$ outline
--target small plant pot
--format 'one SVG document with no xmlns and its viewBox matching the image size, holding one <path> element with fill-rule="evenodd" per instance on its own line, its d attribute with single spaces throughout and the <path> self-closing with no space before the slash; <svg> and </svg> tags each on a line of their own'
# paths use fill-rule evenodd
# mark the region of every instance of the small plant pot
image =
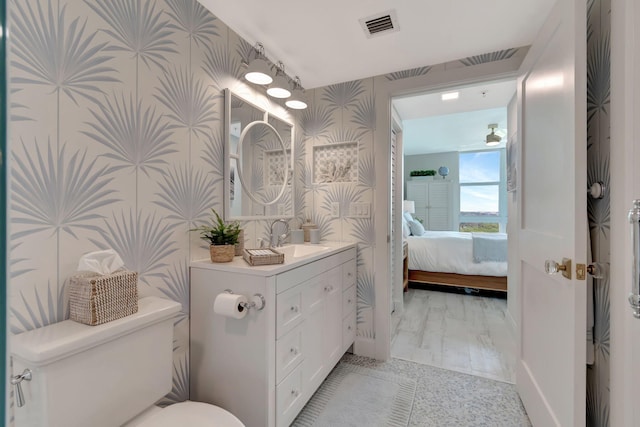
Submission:
<svg viewBox="0 0 640 427">
<path fill-rule="evenodd" d="M 215 263 L 219 263 L 230 262 L 233 260 L 235 253 L 235 245 L 210 245 L 210 253 L 211 261 Z"/>
</svg>

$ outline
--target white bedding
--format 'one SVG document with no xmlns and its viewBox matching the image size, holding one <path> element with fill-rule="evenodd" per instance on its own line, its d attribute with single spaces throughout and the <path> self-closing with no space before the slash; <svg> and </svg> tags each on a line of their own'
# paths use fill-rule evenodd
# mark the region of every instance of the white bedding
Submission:
<svg viewBox="0 0 640 427">
<path fill-rule="evenodd" d="M 474 275 L 497 276 L 507 276 L 507 262 L 488 261 L 476 263 L 473 258 L 473 242 L 471 233 L 450 231 L 425 231 L 424 236 L 409 236 L 407 240 L 409 249 L 409 269 L 416 270 Z"/>
</svg>

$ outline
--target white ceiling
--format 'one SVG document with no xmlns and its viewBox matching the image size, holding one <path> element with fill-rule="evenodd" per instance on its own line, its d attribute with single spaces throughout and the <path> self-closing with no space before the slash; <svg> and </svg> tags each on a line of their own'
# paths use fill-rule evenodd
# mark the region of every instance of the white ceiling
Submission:
<svg viewBox="0 0 640 427">
<path fill-rule="evenodd" d="M 516 80 L 505 81 L 464 87 L 448 90 L 443 93 L 456 92 L 460 93 L 458 99 L 442 101 L 441 96 L 443 92 L 420 94 L 393 99 L 393 106 L 402 120 L 404 154 L 408 155 L 455 151 L 470 151 L 487 149 L 485 138 L 489 131 L 488 124 L 495 122 L 502 131 L 507 127 L 507 112 L 506 107 L 516 91 Z M 506 135 L 498 147 L 504 147 L 506 142 Z"/>
<path fill-rule="evenodd" d="M 359 0 L 333 0 L 311 1 L 289 0 L 198 0 L 252 45 L 258 40 L 264 45 L 266 54 L 273 61 L 283 60 L 288 75 L 300 77 L 305 88 L 313 88 L 422 66 L 431 65 L 498 50 L 529 45 L 556 0 Z M 400 31 L 367 39 L 358 20 L 392 9 L 396 10 Z"/>
<path fill-rule="evenodd" d="M 507 111 L 506 107 L 451 114 L 440 116 L 431 116 L 426 118 L 403 121 L 403 139 L 404 155 L 424 154 L 455 151 L 470 151 L 504 147 L 506 142 L 506 131 L 500 145 L 488 148 L 485 143 L 485 137 L 489 133 L 488 124 L 497 123 L 499 129 L 504 131 L 506 127 Z"/>
</svg>

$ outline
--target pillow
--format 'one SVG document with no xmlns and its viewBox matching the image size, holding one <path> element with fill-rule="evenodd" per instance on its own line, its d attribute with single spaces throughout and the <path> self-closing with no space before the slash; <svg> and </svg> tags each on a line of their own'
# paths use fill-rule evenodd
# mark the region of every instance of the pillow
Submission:
<svg viewBox="0 0 640 427">
<path fill-rule="evenodd" d="M 404 220 L 406 220 L 408 224 L 409 223 L 412 221 L 414 221 L 414 219 L 411 214 L 412 213 L 406 212 L 404 212 L 403 215 Z"/>
<path fill-rule="evenodd" d="M 410 234 L 410 230 L 409 225 L 407 221 L 403 215 L 402 220 L 402 224 L 403 232 L 402 230 L 403 239 L 406 239 Z"/>
<path fill-rule="evenodd" d="M 425 230 L 423 226 L 420 222 L 416 221 L 412 221 L 410 222 L 409 223 L 409 227 L 412 235 L 417 236 L 421 236 L 424 234 Z"/>
</svg>

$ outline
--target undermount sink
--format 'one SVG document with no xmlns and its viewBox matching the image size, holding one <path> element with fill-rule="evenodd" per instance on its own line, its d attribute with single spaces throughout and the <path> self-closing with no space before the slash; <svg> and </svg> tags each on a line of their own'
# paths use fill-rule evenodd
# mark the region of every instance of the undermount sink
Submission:
<svg viewBox="0 0 640 427">
<path fill-rule="evenodd" d="M 273 248 L 277 251 L 285 255 L 285 262 L 289 258 L 301 258 L 314 255 L 316 254 L 330 249 L 330 247 L 318 245 L 293 244 L 289 244 L 281 247 Z"/>
</svg>

